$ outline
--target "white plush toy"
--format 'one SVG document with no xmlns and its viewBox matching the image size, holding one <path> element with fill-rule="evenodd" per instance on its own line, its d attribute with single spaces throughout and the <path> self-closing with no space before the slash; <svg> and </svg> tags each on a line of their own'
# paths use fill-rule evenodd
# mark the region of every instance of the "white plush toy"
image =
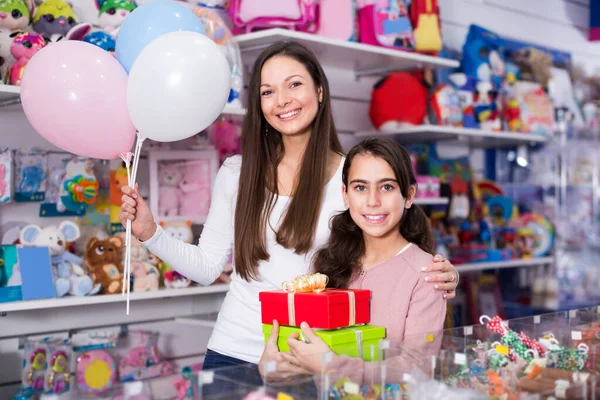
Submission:
<svg viewBox="0 0 600 400">
<path fill-rule="evenodd" d="M 53 225 L 42 228 L 34 224 L 27 225 L 21 230 L 20 237 L 20 243 L 27 246 L 44 247 L 49 248 L 55 281 L 55 290 L 57 298 L 68 294 L 79 296 L 91 295 L 98 293 L 101 289 L 100 285 L 94 286 L 92 279 L 87 275 L 81 265 L 84 260 L 65 250 L 68 242 L 72 242 L 80 237 L 80 229 L 76 223 L 69 221 L 62 221 L 58 227 Z"/>
</svg>

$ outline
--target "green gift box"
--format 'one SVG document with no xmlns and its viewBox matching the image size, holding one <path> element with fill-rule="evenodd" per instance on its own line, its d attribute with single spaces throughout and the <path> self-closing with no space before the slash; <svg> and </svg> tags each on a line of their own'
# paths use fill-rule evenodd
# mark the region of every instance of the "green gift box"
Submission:
<svg viewBox="0 0 600 400">
<path fill-rule="evenodd" d="M 385 338 L 386 332 L 384 327 L 369 325 L 362 325 L 330 330 L 314 330 L 315 334 L 328 344 L 332 351 L 338 355 L 345 355 L 357 358 L 361 358 L 365 361 L 380 361 L 380 352 L 379 347 L 381 340 Z M 278 347 L 280 352 L 288 352 L 289 348 L 287 341 L 288 337 L 294 332 L 298 333 L 301 340 L 303 340 L 303 336 L 299 327 L 285 326 L 279 326 Z M 272 329 L 272 324 L 263 324 L 263 331 L 265 344 L 269 337 Z"/>
</svg>

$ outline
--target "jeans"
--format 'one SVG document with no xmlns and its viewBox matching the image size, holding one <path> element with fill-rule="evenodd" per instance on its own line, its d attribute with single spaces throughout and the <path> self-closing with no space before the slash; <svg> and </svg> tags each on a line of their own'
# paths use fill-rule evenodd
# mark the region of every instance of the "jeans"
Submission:
<svg viewBox="0 0 600 400">
<path fill-rule="evenodd" d="M 219 398 L 236 399 L 241 399 L 255 388 L 262 385 L 263 382 L 257 365 L 218 353 L 208 348 L 202 368 L 203 371 L 214 370 L 213 384 L 205 384 L 202 388 L 203 399 L 215 399 Z"/>
</svg>

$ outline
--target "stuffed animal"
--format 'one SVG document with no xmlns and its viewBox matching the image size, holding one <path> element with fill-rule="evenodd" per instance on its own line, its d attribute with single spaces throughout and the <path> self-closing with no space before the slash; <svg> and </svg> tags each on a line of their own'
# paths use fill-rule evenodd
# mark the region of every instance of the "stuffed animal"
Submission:
<svg viewBox="0 0 600 400">
<path fill-rule="evenodd" d="M 44 40 L 46 41 L 46 45 L 56 43 L 62 40 L 73 40 L 82 41 L 87 34 L 92 31 L 92 25 L 88 23 L 81 23 L 76 25 L 72 28 L 64 35 L 60 33 L 56 33 L 49 35 L 44 35 Z"/>
<path fill-rule="evenodd" d="M 26 226 L 21 230 L 20 237 L 20 242 L 24 245 L 49 248 L 55 281 L 55 292 L 58 297 L 62 297 L 68 293 L 72 295 L 81 296 L 95 294 L 100 290 L 100 286 L 95 286 L 92 280 L 85 272 L 81 266 L 83 260 L 66 250 L 68 242 L 73 242 L 79 238 L 80 234 L 79 227 L 74 222 L 68 221 L 64 221 L 58 226 L 48 226 L 44 228 L 31 224 Z"/>
<path fill-rule="evenodd" d="M 113 236 L 105 240 L 100 240 L 97 238 L 92 238 L 88 243 L 85 255 L 85 261 L 90 271 L 93 280 L 102 286 L 102 290 L 104 294 L 115 294 L 122 291 L 123 283 L 123 266 L 121 262 L 121 252 L 124 243 L 119 237 Z"/>
<path fill-rule="evenodd" d="M 210 205 L 211 188 L 210 171 L 210 166 L 208 162 L 204 161 L 187 162 L 183 178 L 180 184 L 182 194 L 180 202 L 180 215 L 193 216 L 198 216 L 207 215 Z"/>
<path fill-rule="evenodd" d="M 129 0 L 95 0 L 96 6 L 98 10 L 98 22 L 106 33 L 115 38 L 122 23 L 131 12 L 137 8 L 135 1 Z"/>
<path fill-rule="evenodd" d="M 191 221 L 176 221 L 161 222 L 160 224 L 165 233 L 186 243 L 193 243 L 193 234 Z M 191 282 L 190 280 L 172 269 L 166 262 L 162 261 L 160 263 L 164 281 L 164 286 L 168 288 L 182 288 L 190 286 Z"/>
<path fill-rule="evenodd" d="M 108 52 L 115 57 L 116 42 L 115 38 L 105 32 L 101 31 L 96 31 L 88 34 L 83 38 L 83 41 L 97 46 Z"/>
<path fill-rule="evenodd" d="M 43 35 L 48 35 L 57 34 L 66 35 L 78 23 L 77 18 L 73 11 L 72 6 L 66 0 L 35 0 L 38 7 L 35 12 L 33 19 L 33 29 L 34 31 Z"/>
<path fill-rule="evenodd" d="M 552 66 L 552 58 L 549 54 L 534 48 L 525 48 L 516 52 L 513 57 L 514 63 L 520 67 L 520 80 L 531 81 L 539 83 L 546 89 L 552 76 L 551 68 Z"/>
<path fill-rule="evenodd" d="M 15 63 L 15 60 L 11 53 L 10 48 L 14 39 L 18 32 L 14 32 L 7 29 L 0 28 L 0 84 L 9 84 L 10 70 L 11 66 Z"/>
<path fill-rule="evenodd" d="M 12 65 L 10 73 L 10 83 L 16 86 L 20 86 L 21 80 L 26 66 L 30 59 L 41 49 L 46 46 L 46 43 L 42 36 L 34 32 L 23 32 L 16 35 L 10 49 L 12 55 L 17 61 Z"/>
<path fill-rule="evenodd" d="M 158 290 L 160 273 L 158 269 L 150 262 L 150 258 L 147 250 L 143 244 L 136 238 L 132 236 L 131 245 L 131 273 L 133 277 L 133 291 L 137 292 Z"/>
<path fill-rule="evenodd" d="M 30 23 L 32 13 L 34 9 L 34 5 L 33 1 L 15 0 L 0 0 L 0 29 L 7 29 L 12 31 L 17 30 L 25 30 Z"/>
<path fill-rule="evenodd" d="M 182 191 L 179 186 L 183 178 L 183 174 L 181 170 L 177 165 L 166 165 L 162 166 L 159 172 L 159 215 L 164 216 L 172 216 L 179 215 L 179 209 L 181 202 Z"/>
</svg>

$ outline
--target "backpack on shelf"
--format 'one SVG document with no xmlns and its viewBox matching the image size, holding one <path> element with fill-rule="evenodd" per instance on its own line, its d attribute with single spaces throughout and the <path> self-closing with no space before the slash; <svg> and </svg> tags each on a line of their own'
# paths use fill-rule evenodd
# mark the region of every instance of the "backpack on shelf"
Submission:
<svg viewBox="0 0 600 400">
<path fill-rule="evenodd" d="M 358 22 L 356 6 L 356 0 L 319 0 L 319 29 L 314 33 L 320 36 L 339 40 L 356 42 L 358 39 Z"/>
<path fill-rule="evenodd" d="M 438 0 L 412 0 L 410 8 L 410 18 L 413 29 L 413 33 L 415 41 L 415 51 L 423 53 L 431 53 L 436 55 L 442 48 L 441 25 L 439 14 Z"/>
<path fill-rule="evenodd" d="M 408 4 L 411 0 L 357 0 L 359 12 L 359 20 L 360 40 L 362 43 L 385 47 L 394 48 L 405 50 L 414 50 L 415 44 L 412 26 L 408 13 Z"/>
<path fill-rule="evenodd" d="M 248 33 L 257 30 L 273 28 L 283 28 L 313 33 L 319 29 L 319 11 L 318 0 L 233 0 L 229 9 L 234 26 L 232 30 L 234 34 Z"/>
</svg>

